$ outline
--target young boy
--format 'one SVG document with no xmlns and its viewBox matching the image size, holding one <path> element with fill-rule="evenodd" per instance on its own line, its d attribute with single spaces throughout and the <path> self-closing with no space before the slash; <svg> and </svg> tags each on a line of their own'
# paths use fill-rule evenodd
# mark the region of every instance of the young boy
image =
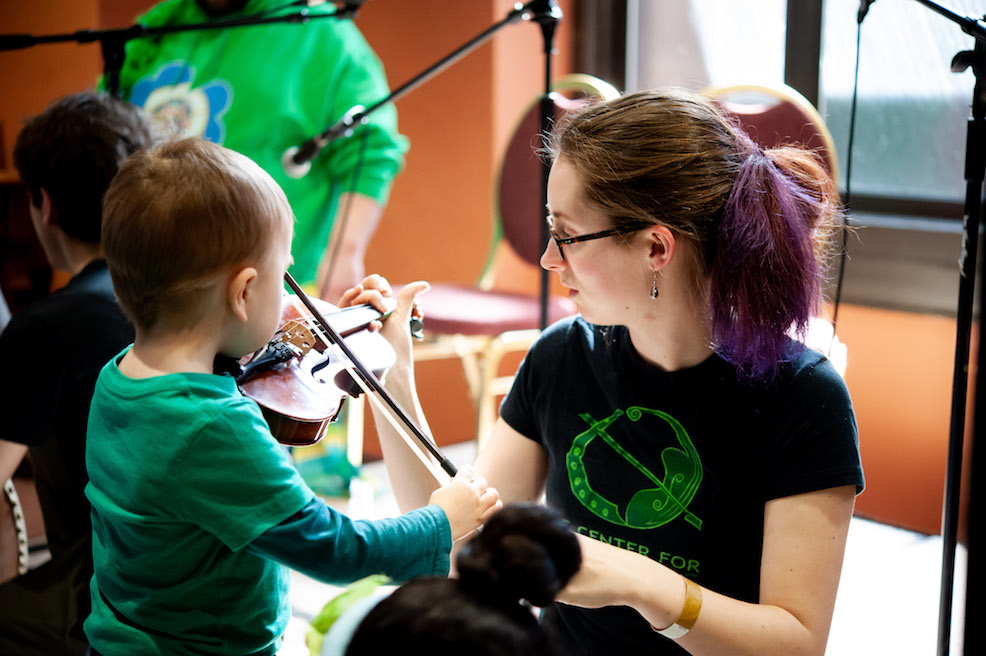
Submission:
<svg viewBox="0 0 986 656">
<path fill-rule="evenodd" d="M 283 192 L 261 168 L 242 155 L 202 140 L 183 140 L 137 154 L 119 171 L 104 199 L 103 245 L 120 305 L 136 325 L 135 343 L 108 363 L 99 376 L 90 416 L 87 460 L 94 535 L 93 611 L 84 628 L 96 654 L 274 654 L 289 617 L 287 565 L 326 582 L 349 582 L 375 572 L 399 579 L 448 571 L 451 542 L 474 530 L 501 505 L 496 491 L 462 473 L 432 496 L 430 505 L 394 519 L 355 522 L 329 508 L 302 482 L 285 451 L 273 438 L 256 403 L 240 395 L 232 378 L 212 373 L 216 355 L 239 357 L 265 345 L 280 322 L 283 274 L 291 262 L 292 213 Z"/>
</svg>

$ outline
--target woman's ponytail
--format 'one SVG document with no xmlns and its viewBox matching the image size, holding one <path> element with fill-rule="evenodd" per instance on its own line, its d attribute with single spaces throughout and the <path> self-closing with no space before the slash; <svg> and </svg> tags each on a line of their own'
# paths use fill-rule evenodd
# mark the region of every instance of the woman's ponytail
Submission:
<svg viewBox="0 0 986 656">
<path fill-rule="evenodd" d="M 830 225 L 838 207 L 836 185 L 813 152 L 797 148 L 779 148 L 763 152 L 743 134 L 739 133 L 741 145 L 746 151 L 722 213 L 713 259 L 710 265 L 710 309 L 712 334 L 717 350 L 748 374 L 757 377 L 772 373 L 780 362 L 790 357 L 788 333 L 804 334 L 820 303 L 824 273 L 820 253 L 828 242 Z"/>
</svg>

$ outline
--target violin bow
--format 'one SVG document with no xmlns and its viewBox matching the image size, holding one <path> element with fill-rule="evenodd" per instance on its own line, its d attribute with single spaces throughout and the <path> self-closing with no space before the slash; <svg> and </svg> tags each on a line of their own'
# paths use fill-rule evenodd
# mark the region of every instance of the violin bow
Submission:
<svg viewBox="0 0 986 656">
<path fill-rule="evenodd" d="M 454 477 L 458 470 L 455 466 L 423 431 L 393 397 L 374 374 L 367 369 L 338 333 L 322 315 L 289 272 L 285 272 L 284 277 L 287 284 L 303 303 L 317 323 L 311 327 L 324 335 L 328 346 L 353 379 L 378 406 L 402 438 L 437 480 L 443 483 L 443 477 L 435 468 L 435 463 L 417 448 L 408 434 L 408 430 L 437 462 L 443 471 L 450 477 Z M 397 417 L 404 425 L 398 425 Z"/>
</svg>

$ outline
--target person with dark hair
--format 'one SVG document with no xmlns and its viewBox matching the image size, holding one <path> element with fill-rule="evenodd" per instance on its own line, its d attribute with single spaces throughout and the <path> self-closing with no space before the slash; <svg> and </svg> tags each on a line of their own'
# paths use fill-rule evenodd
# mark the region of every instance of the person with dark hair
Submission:
<svg viewBox="0 0 986 656">
<path fill-rule="evenodd" d="M 33 654 L 82 654 L 87 648 L 81 624 L 90 610 L 88 582 L 92 573 L 90 508 L 83 492 L 88 479 L 84 463 L 87 416 L 96 376 L 107 360 L 133 339 L 133 329 L 117 305 L 100 244 L 102 197 L 119 167 L 130 154 L 151 144 L 152 135 L 140 111 L 133 105 L 103 94 L 81 93 L 59 99 L 21 129 L 14 148 L 14 163 L 29 193 L 29 210 L 36 233 L 51 266 L 72 276 L 65 286 L 13 316 L 0 336 L 0 357 L 15 375 L 6 376 L 0 384 L 0 481 L 9 479 L 27 451 L 39 498 L 51 560 L 0 587 L 0 653 Z"/>
<path fill-rule="evenodd" d="M 630 94 L 571 112 L 555 129 L 549 153 L 553 161 L 548 184 L 549 239 L 540 264 L 557 274 L 581 312 L 546 329 L 526 356 L 474 467 L 509 501 L 547 499 L 580 535 L 583 566 L 542 619 L 561 634 L 565 653 L 823 655 L 828 636 L 854 498 L 864 485 L 854 414 L 846 386 L 829 361 L 797 339 L 820 306 L 826 252 L 841 217 L 836 185 L 814 153 L 793 146 L 762 150 L 710 100 L 684 90 L 661 89 Z M 399 352 L 399 363 L 388 372 L 388 385 L 405 407 L 417 409 L 408 333 L 401 329 L 414 297 L 428 286 L 419 282 L 401 290 L 394 319 L 381 328 Z M 378 421 L 385 460 L 400 504 L 413 504 L 434 485 L 397 436 Z M 385 280 L 371 276 L 344 296 L 344 303 L 381 302 L 390 291 Z"/>
<path fill-rule="evenodd" d="M 458 553 L 456 563 L 459 578 L 422 577 L 406 583 L 388 595 L 370 595 L 357 602 L 332 625 L 316 655 L 325 656 L 373 656 L 398 650 L 440 656 L 458 656 L 464 653 L 479 656 L 549 656 L 566 653 L 558 649 L 550 629 L 539 624 L 531 607 L 551 607 L 557 594 L 578 570 L 581 559 L 578 539 L 561 517 L 549 508 L 527 502 L 508 505 L 490 519 L 481 532 Z"/>
</svg>

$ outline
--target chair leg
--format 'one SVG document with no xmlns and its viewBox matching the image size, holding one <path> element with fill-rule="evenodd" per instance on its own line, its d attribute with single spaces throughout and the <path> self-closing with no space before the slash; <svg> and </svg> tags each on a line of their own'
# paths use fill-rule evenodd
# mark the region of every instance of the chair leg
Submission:
<svg viewBox="0 0 986 656">
<path fill-rule="evenodd" d="M 520 351 L 527 351 L 536 339 L 540 331 L 536 330 L 523 330 L 504 333 L 491 340 L 482 354 L 482 369 L 481 386 L 477 393 L 477 446 L 481 449 L 487 440 L 498 415 L 497 398 L 508 392 L 514 378 L 513 372 L 503 377 L 499 375 L 499 367 L 504 356 L 508 353 Z"/>
<path fill-rule="evenodd" d="M 478 404 L 479 398 L 483 385 L 482 381 L 483 373 L 483 364 L 480 360 L 480 354 L 489 348 L 490 338 L 484 336 L 479 341 L 458 335 L 453 337 L 453 350 L 460 360 L 466 382 L 474 405 Z"/>
</svg>

